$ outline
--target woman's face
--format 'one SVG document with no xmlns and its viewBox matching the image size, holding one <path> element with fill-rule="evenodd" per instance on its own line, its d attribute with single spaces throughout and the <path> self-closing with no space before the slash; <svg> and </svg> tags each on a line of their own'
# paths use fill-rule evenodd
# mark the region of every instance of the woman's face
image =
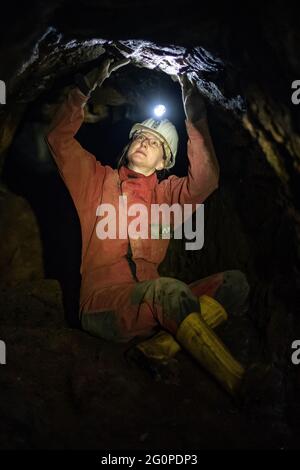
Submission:
<svg viewBox="0 0 300 470">
<path fill-rule="evenodd" d="M 135 134 L 132 142 L 127 152 L 128 163 L 128 167 L 147 176 L 151 174 L 156 170 L 160 170 L 164 168 L 164 158 L 163 160 L 164 152 L 162 142 L 155 136 L 151 133 L 142 131 Z"/>
</svg>

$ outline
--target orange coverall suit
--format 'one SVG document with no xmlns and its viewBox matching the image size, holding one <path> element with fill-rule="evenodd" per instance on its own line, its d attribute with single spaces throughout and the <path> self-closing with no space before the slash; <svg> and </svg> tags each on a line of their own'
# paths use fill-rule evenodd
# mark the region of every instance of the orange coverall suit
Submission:
<svg viewBox="0 0 300 470">
<path fill-rule="evenodd" d="M 189 161 L 188 175 L 184 177 L 170 176 L 159 183 L 156 172 L 147 177 L 123 166 L 118 170 L 102 164 L 74 138 L 84 119 L 84 107 L 88 99 L 74 86 L 57 111 L 47 133 L 47 142 L 58 167 L 60 174 L 70 193 L 78 213 L 81 225 L 82 242 L 80 306 L 80 316 L 83 329 L 102 338 L 112 341 L 125 342 L 137 336 L 146 337 L 153 335 L 160 327 L 175 335 L 182 320 L 192 312 L 199 311 L 198 296 L 205 294 L 217 299 L 230 314 L 243 313 L 247 307 L 249 288 L 245 275 L 239 270 L 224 271 L 196 281 L 189 285 L 171 277 L 160 277 L 157 268 L 164 259 L 170 239 L 134 239 L 130 238 L 100 239 L 95 232 L 99 218 L 95 212 L 100 204 L 109 203 L 115 207 L 118 221 L 119 196 L 125 194 L 128 199 L 128 207 L 135 203 L 144 203 L 149 209 L 151 203 L 162 204 L 200 204 L 218 187 L 218 178 L 205 144 L 205 136 L 189 121 L 185 120 L 188 136 L 187 153 Z"/>
</svg>

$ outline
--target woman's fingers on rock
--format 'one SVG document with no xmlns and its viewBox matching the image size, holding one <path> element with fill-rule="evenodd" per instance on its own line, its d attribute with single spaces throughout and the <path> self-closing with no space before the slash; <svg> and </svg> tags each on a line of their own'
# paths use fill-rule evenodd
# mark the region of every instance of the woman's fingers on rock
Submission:
<svg viewBox="0 0 300 470">
<path fill-rule="evenodd" d="M 112 65 L 112 70 L 115 70 L 123 66 L 128 64 L 129 62 L 130 64 L 131 59 L 127 58 L 125 58 L 118 61 L 119 62 L 114 62 Z"/>
<path fill-rule="evenodd" d="M 181 83 L 181 85 L 184 89 L 188 89 L 192 87 L 192 85 L 186 74 L 182 74 L 178 75 L 180 83 Z"/>
<path fill-rule="evenodd" d="M 125 58 L 123 59 L 119 62 L 121 66 L 126 65 L 131 62 L 131 58 Z"/>
<path fill-rule="evenodd" d="M 105 67 L 105 66 L 109 66 L 112 62 L 114 59 L 109 57 L 106 57 L 103 61 L 102 65 Z"/>
</svg>

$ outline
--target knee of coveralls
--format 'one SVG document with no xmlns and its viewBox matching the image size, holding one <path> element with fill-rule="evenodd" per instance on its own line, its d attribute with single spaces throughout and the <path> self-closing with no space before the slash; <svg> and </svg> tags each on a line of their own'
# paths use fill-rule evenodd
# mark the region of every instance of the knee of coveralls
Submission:
<svg viewBox="0 0 300 470">
<path fill-rule="evenodd" d="M 81 325 L 83 330 L 94 336 L 96 336 L 107 341 L 117 342 L 121 342 L 125 341 L 119 331 L 116 316 L 114 311 L 108 311 L 104 312 L 86 313 L 81 316 Z"/>
<path fill-rule="evenodd" d="M 192 292 L 188 286 L 188 285 L 181 281 L 170 277 L 162 277 L 151 281 L 145 291 L 142 301 L 147 303 L 150 307 L 153 315 L 159 324 L 165 329 L 174 335 L 175 335 L 179 326 L 186 316 L 193 312 L 199 312 L 200 310 L 198 299 Z"/>
<path fill-rule="evenodd" d="M 246 275 L 242 271 L 238 270 L 228 270 L 223 272 L 223 281 L 213 296 L 225 309 L 229 315 L 236 316 L 240 316 L 246 313 L 248 309 L 249 305 L 249 299 L 250 287 Z"/>
<path fill-rule="evenodd" d="M 153 314 L 153 308 L 151 302 L 144 301 L 145 294 L 154 281 L 149 280 L 136 283 L 134 282 L 118 284 L 105 287 L 96 291 L 85 306 L 85 310 L 81 317 L 82 328 L 89 333 L 105 340 L 116 342 L 127 342 L 137 337 L 141 337 L 146 338 L 156 333 L 159 325 Z"/>
</svg>

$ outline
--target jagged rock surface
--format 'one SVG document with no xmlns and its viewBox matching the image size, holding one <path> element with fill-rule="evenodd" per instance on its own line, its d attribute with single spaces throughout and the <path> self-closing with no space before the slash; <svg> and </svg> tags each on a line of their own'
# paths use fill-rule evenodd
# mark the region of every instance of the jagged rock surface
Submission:
<svg viewBox="0 0 300 470">
<path fill-rule="evenodd" d="M 186 72 L 206 98 L 211 131 L 221 169 L 220 187 L 206 202 L 205 248 L 195 254 L 184 252 L 181 243 L 173 243 L 160 272 L 188 282 L 221 270 L 238 268 L 247 273 L 252 289 L 250 319 L 230 325 L 221 332 L 233 350 L 250 360 L 264 356 L 277 362 L 285 372 L 287 383 L 285 410 L 295 434 L 288 443 L 296 443 L 299 435 L 299 372 L 290 364 L 290 343 L 300 336 L 299 304 L 300 217 L 299 210 L 300 108 L 291 103 L 291 82 L 299 77 L 299 30 L 293 8 L 282 1 L 248 6 L 226 2 L 222 8 L 201 3 L 201 15 L 196 13 L 191 0 L 171 2 L 145 1 L 136 17 L 136 1 L 98 3 L 92 0 L 76 4 L 66 1 L 49 4 L 38 2 L 23 5 L 16 18 L 13 1 L 1 19 L 0 78 L 7 83 L 7 105 L 0 107 L 1 227 L 0 271 L 1 299 L 1 322 L 0 339 L 8 339 L 8 364 L 1 371 L 0 417 L 4 426 L 0 431 L 1 447 L 142 447 L 262 447 L 273 439 L 274 446 L 284 445 L 272 427 L 272 420 L 263 427 L 256 416 L 251 426 L 245 417 L 234 415 L 225 397 L 183 353 L 180 357 L 181 385 L 175 389 L 170 405 L 170 385 L 155 383 L 140 371 L 133 370 L 124 362 L 123 349 L 66 327 L 62 303 L 74 309 L 67 296 L 79 286 L 77 275 L 80 259 L 80 230 L 74 208 L 42 140 L 56 105 L 65 96 L 77 71 L 87 72 L 108 49 L 117 56 L 132 57 L 131 65 L 117 72 L 94 96 L 86 111 L 85 123 L 94 123 L 93 129 L 85 127 L 77 136 L 84 145 L 97 152 L 99 137 L 104 149 L 99 157 L 107 164 L 114 164 L 116 155 L 126 141 L 128 128 L 120 132 L 120 123 L 141 119 L 147 102 L 146 92 L 153 96 L 158 87 L 163 95 L 174 99 L 174 117 L 178 122 L 182 143 L 174 172 L 179 175 L 186 173 L 183 118 L 179 85 L 170 78 L 177 72 Z M 106 123 L 121 135 L 118 143 L 107 130 Z M 67 295 L 63 301 L 57 281 L 43 278 L 57 278 Z M 145 392 L 151 388 L 151 399 Z"/>
</svg>

